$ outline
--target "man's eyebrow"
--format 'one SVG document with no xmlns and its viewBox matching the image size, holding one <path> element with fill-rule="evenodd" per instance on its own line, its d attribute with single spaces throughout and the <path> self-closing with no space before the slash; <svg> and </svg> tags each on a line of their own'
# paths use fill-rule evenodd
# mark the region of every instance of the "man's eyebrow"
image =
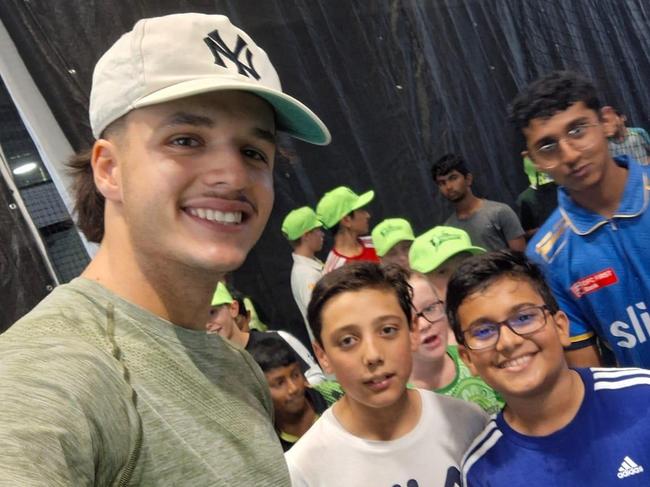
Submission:
<svg viewBox="0 0 650 487">
<path fill-rule="evenodd" d="M 165 118 L 161 126 L 189 125 L 198 126 L 213 127 L 215 124 L 214 120 L 209 117 L 181 111 L 171 114 L 169 117 Z"/>
<path fill-rule="evenodd" d="M 252 130 L 254 136 L 258 138 L 262 139 L 273 144 L 277 144 L 277 138 L 275 134 L 270 131 L 257 127 Z"/>
</svg>

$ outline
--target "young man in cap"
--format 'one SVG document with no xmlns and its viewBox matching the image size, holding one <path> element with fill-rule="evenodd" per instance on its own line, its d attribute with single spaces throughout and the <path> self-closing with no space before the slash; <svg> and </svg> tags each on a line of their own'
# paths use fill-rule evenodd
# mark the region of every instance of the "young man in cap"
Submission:
<svg viewBox="0 0 650 487">
<path fill-rule="evenodd" d="M 557 186 L 553 180 L 546 174 L 537 170 L 530 157 L 526 156 L 523 160 L 524 171 L 528 178 L 530 185 L 517 197 L 516 204 L 522 226 L 525 231 L 525 237 L 527 241 L 531 239 L 540 227 L 548 218 L 557 207 Z"/>
<path fill-rule="evenodd" d="M 478 374 L 506 399 L 504 411 L 494 417 L 470 448 L 463 461 L 463 486 L 470 487 L 513 485 L 571 487 L 645 486 L 650 485 L 650 450 L 647 439 L 650 432 L 650 371 L 642 369 L 569 369 L 563 347 L 569 344 L 567 315 L 559 308 L 540 270 L 521 253 L 503 250 L 473 257 L 462 264 L 449 282 L 447 313 L 457 338 L 462 358 L 474 374 Z"/>
<path fill-rule="evenodd" d="M 527 254 L 543 268 L 555 297 L 569 318 L 572 343 L 567 353 L 570 364 L 576 366 L 598 365 L 601 361 L 596 336 L 613 352 L 620 366 L 650 366 L 650 274 L 647 257 L 650 240 L 650 169 L 627 156 L 611 157 L 605 131 L 600 115 L 600 105 L 594 85 L 574 73 L 561 71 L 552 73 L 534 82 L 515 98 L 511 108 L 511 119 L 526 137 L 527 153 L 538 168 L 551 176 L 560 187 L 558 191 L 558 208 L 543 225 L 529 244 Z"/>
<path fill-rule="evenodd" d="M 211 334 L 217 334 L 235 345 L 248 351 L 252 347 L 260 340 L 272 335 L 282 338 L 294 351 L 299 359 L 300 367 L 310 384 L 318 384 L 325 379 L 324 374 L 306 347 L 295 337 L 286 331 L 272 330 L 263 332 L 253 329 L 246 331 L 239 327 L 236 319 L 239 312 L 239 303 L 232 296 L 225 285 L 219 282 L 212 299 L 209 315 L 209 319 L 205 327 L 207 332 Z"/>
<path fill-rule="evenodd" d="M 414 234 L 410 224 L 407 220 L 399 218 L 385 219 L 372 230 L 371 235 L 376 252 L 382 263 L 396 263 L 405 269 L 409 269 L 408 256 L 409 250 L 414 239 Z"/>
<path fill-rule="evenodd" d="M 99 250 L 81 277 L 59 288 L 0 337 L 0 395 L 3 407 L 0 416 L 0 483 L 11 485 L 288 485 L 288 474 L 272 424 L 272 406 L 263 375 L 249 355 L 204 330 L 212 294 L 225 273 L 238 268 L 259 237 L 271 212 L 276 131 L 281 131 L 314 143 L 326 144 L 330 137 L 323 123 L 301 103 L 283 93 L 275 70 L 265 52 L 223 15 L 180 14 L 140 21 L 105 53 L 95 67 L 90 103 L 90 118 L 95 140 L 89 162 L 76 161 L 77 207 L 80 227 L 89 239 L 100 243 Z"/>
<path fill-rule="evenodd" d="M 334 245 L 326 260 L 323 275 L 350 262 L 357 261 L 369 261 L 378 262 L 379 260 L 370 237 L 368 235 L 370 214 L 364 207 L 371 202 L 374 197 L 374 191 L 369 191 L 361 195 L 357 195 L 349 187 L 341 186 L 326 193 L 319 202 L 316 209 L 317 214 L 324 227 L 332 232 L 334 239 Z"/>
<path fill-rule="evenodd" d="M 605 134 L 608 138 L 608 144 L 611 156 L 629 155 L 642 165 L 647 165 L 650 161 L 650 137 L 645 129 L 638 127 L 626 127 L 627 117 L 612 106 L 606 106 L 601 109 L 601 113 L 605 129 Z"/>
<path fill-rule="evenodd" d="M 291 211 L 285 218 L 282 224 L 282 233 L 289 242 L 293 249 L 293 264 L 291 272 L 291 288 L 294 299 L 301 313 L 311 342 L 315 339 L 307 322 L 307 308 L 313 288 L 322 275 L 324 264 L 314 255 L 322 249 L 324 236 L 321 223 L 313 210 L 306 206 Z"/>
<path fill-rule="evenodd" d="M 473 176 L 462 158 L 454 154 L 447 154 L 438 159 L 431 169 L 433 180 L 443 196 L 454 205 L 454 213 L 448 217 L 444 224 L 465 230 L 470 236 L 473 242 L 489 251 L 505 248 L 522 251 L 525 249 L 524 231 L 514 211 L 507 205 L 502 203 L 480 198 L 474 195 L 472 190 Z"/>
</svg>

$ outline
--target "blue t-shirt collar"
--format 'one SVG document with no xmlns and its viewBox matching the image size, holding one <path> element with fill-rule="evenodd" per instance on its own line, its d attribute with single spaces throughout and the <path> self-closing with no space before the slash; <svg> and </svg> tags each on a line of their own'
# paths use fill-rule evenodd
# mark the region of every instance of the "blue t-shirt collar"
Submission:
<svg viewBox="0 0 650 487">
<path fill-rule="evenodd" d="M 628 169 L 628 175 L 623 195 L 619 207 L 613 217 L 633 217 L 643 212 L 648 204 L 650 185 L 648 178 L 640 164 L 627 155 L 613 157 L 614 161 L 620 166 Z M 586 209 L 574 202 L 565 188 L 561 187 L 558 190 L 558 203 L 563 217 L 578 234 L 588 234 L 608 221 L 604 216 Z"/>
</svg>

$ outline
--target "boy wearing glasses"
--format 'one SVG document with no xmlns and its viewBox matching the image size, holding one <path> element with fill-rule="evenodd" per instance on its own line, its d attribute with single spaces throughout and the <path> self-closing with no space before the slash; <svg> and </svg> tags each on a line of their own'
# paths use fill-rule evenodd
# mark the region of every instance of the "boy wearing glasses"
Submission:
<svg viewBox="0 0 650 487">
<path fill-rule="evenodd" d="M 539 268 L 519 252 L 501 251 L 473 257 L 461 265 L 449 283 L 447 312 L 459 345 L 461 355 L 473 373 L 477 373 L 506 399 L 506 408 L 493 418 L 465 455 L 462 471 L 464 486 L 471 487 L 494 485 L 561 486 L 588 485 L 592 487 L 617 485 L 623 479 L 627 486 L 647 486 L 650 481 L 650 448 L 646 442 L 650 431 L 650 371 L 639 369 L 569 369 L 562 349 L 569 344 L 569 322 L 566 314 L 560 310 Z"/>
<path fill-rule="evenodd" d="M 526 137 L 527 150 L 523 154 L 530 156 L 537 168 L 551 176 L 560 187 L 558 191 L 558 208 L 542 226 L 528 246 L 527 255 L 541 266 L 555 296 L 570 321 L 570 341 L 567 356 L 570 365 L 589 366 L 602 364 L 596 339 L 613 352 L 619 365 L 650 367 L 650 274 L 646 256 L 650 243 L 650 213 L 647 209 L 650 198 L 650 170 L 628 156 L 611 157 L 606 135 L 600 115 L 600 104 L 593 85 L 576 74 L 568 72 L 554 72 L 530 84 L 514 101 L 510 110 L 511 121 Z"/>
<path fill-rule="evenodd" d="M 474 405 L 424 390 L 405 388 L 411 372 L 411 354 L 417 344 L 417 330 L 412 328 L 412 312 L 411 291 L 404 272 L 397 264 L 385 266 L 367 262 L 350 263 L 325 275 L 316 285 L 308 309 L 308 318 L 316 340 L 314 346 L 318 359 L 326 371 L 334 374 L 347 393 L 325 412 L 286 455 L 292 482 L 295 487 L 310 486 L 447 486 L 460 485 L 460 463 L 463 453 L 487 422 L 487 417 Z"/>
</svg>

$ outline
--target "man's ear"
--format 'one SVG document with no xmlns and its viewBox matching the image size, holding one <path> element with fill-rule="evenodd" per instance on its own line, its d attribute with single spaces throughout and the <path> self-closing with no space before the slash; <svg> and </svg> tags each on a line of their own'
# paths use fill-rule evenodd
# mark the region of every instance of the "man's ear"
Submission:
<svg viewBox="0 0 650 487">
<path fill-rule="evenodd" d="M 237 300 L 233 300 L 229 305 L 229 311 L 232 318 L 236 318 L 238 316 L 239 312 L 239 303 Z"/>
<path fill-rule="evenodd" d="M 458 349 L 459 355 L 467 367 L 474 376 L 479 376 L 478 372 L 473 362 L 470 350 L 462 344 L 458 344 Z"/>
<path fill-rule="evenodd" d="M 313 349 L 317 359 L 322 369 L 328 374 L 332 375 L 334 372 L 331 366 L 330 362 L 324 349 L 316 340 L 312 344 Z"/>
<path fill-rule="evenodd" d="M 411 324 L 410 333 L 411 351 L 415 353 L 418 349 L 420 344 L 420 331 L 415 319 L 414 318 Z"/>
<path fill-rule="evenodd" d="M 615 111 L 613 107 L 611 106 L 604 106 L 600 108 L 599 118 L 602 120 L 608 116 L 616 116 Z"/>
<path fill-rule="evenodd" d="M 473 183 L 473 175 L 472 173 L 468 173 L 465 177 L 468 185 L 471 186 Z"/>
<path fill-rule="evenodd" d="M 351 214 L 348 214 L 341 219 L 339 223 L 339 226 L 347 228 L 349 228 L 351 224 L 352 218 Z"/>
<path fill-rule="evenodd" d="M 95 184 L 98 190 L 107 200 L 114 201 L 121 201 L 122 196 L 120 170 L 118 163 L 117 149 L 113 142 L 105 139 L 98 139 L 93 146 L 91 154 L 91 163 Z"/>
</svg>

